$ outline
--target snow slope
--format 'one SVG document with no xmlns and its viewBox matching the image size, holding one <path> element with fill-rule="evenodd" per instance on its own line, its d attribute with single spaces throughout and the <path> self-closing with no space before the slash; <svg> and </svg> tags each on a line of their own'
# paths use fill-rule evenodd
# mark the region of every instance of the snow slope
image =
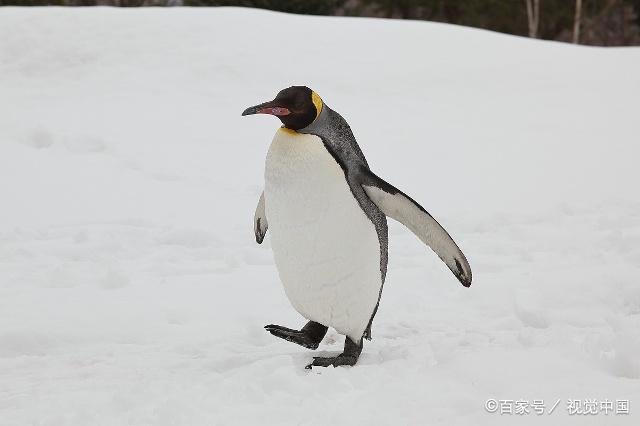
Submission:
<svg viewBox="0 0 640 426">
<path fill-rule="evenodd" d="M 245 9 L 117 9 L 0 8 L 0 426 L 12 425 L 425 424 L 459 425 L 520 424 L 605 425 L 638 424 L 640 412 L 640 218 L 638 123 L 640 48 L 602 49 L 535 41 L 453 26 L 419 22 L 293 16 Z M 252 216 L 261 189 L 264 157 L 277 123 L 273 117 L 240 117 L 243 108 L 272 98 L 278 90 L 292 84 L 308 84 L 349 121 L 374 171 L 421 202 L 452 234 L 473 265 L 474 282 L 470 290 L 460 286 L 442 262 L 402 226 L 391 222 L 390 265 L 381 307 L 358 367 L 305 371 L 312 352 L 272 337 L 261 328 L 271 322 L 295 328 L 304 323 L 287 301 L 273 265 L 268 235 L 262 247 L 253 241 Z M 562 401 L 551 415 L 502 416 L 483 409 L 487 398 Z M 630 415 L 568 416 L 566 399 L 630 399 Z M 317 354 L 341 351 L 342 337 L 331 331 Z"/>
</svg>

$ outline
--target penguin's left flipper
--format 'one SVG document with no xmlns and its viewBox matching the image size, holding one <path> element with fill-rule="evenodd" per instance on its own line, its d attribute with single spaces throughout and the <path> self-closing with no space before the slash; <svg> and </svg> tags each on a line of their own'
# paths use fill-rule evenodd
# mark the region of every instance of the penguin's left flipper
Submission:
<svg viewBox="0 0 640 426">
<path fill-rule="evenodd" d="M 265 212 L 265 204 L 264 191 L 260 197 L 254 216 L 254 232 L 257 244 L 262 244 L 268 228 L 268 224 Z"/>
<path fill-rule="evenodd" d="M 412 231 L 420 240 L 431 248 L 449 268 L 458 279 L 464 287 L 470 287 L 472 280 L 472 274 L 470 266 L 465 256 L 444 228 L 421 206 L 414 200 L 364 167 L 359 171 L 358 179 L 368 197 L 385 215 L 399 221 Z"/>
</svg>

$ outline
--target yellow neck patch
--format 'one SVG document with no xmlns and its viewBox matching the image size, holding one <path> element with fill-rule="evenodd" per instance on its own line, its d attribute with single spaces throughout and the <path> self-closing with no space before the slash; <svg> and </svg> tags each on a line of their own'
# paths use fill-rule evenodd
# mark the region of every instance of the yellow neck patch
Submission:
<svg viewBox="0 0 640 426">
<path fill-rule="evenodd" d="M 314 91 L 312 91 L 312 101 L 316 108 L 317 113 L 316 114 L 316 118 L 319 116 L 322 110 L 323 106 L 323 102 L 319 95 Z"/>
<path fill-rule="evenodd" d="M 294 134 L 298 134 L 298 132 L 292 129 L 290 129 L 284 126 L 284 125 L 282 126 L 281 126 L 279 130 L 285 132 L 285 133 Z"/>
</svg>

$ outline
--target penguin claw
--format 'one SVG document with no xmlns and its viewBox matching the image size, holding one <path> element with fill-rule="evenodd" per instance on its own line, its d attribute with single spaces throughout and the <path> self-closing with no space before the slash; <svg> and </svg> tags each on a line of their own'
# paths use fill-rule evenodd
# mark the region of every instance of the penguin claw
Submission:
<svg viewBox="0 0 640 426">
<path fill-rule="evenodd" d="M 297 331 L 295 330 L 284 327 L 272 324 L 269 324 L 264 327 L 266 330 L 273 334 L 273 332 L 284 332 L 293 333 Z"/>
</svg>

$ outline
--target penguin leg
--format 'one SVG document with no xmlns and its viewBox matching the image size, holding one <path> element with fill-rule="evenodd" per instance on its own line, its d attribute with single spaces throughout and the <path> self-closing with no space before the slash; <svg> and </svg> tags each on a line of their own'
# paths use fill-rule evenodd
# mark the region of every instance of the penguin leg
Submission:
<svg viewBox="0 0 640 426">
<path fill-rule="evenodd" d="M 319 344 L 327 333 L 328 327 L 310 320 L 301 330 L 295 330 L 273 324 L 265 326 L 265 329 L 275 336 L 310 349 L 317 349 Z"/>
<path fill-rule="evenodd" d="M 345 337 L 345 344 L 343 353 L 335 357 L 315 357 L 313 362 L 305 367 L 306 369 L 310 369 L 315 366 L 324 367 L 332 366 L 336 367 L 342 365 L 352 366 L 356 364 L 363 348 L 363 341 L 361 338 L 360 343 L 354 343 L 349 337 Z"/>
</svg>

